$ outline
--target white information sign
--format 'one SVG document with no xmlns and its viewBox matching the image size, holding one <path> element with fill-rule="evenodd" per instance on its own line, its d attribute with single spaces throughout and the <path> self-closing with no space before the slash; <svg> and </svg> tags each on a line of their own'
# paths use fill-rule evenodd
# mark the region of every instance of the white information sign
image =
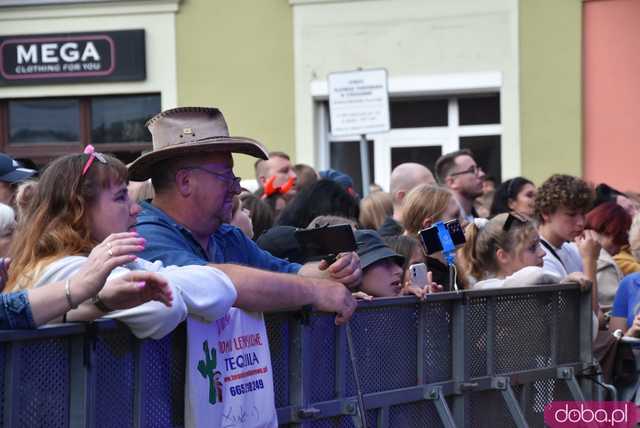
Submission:
<svg viewBox="0 0 640 428">
<path fill-rule="evenodd" d="M 333 136 L 353 136 L 390 131 L 390 123 L 387 80 L 387 71 L 383 69 L 373 69 L 357 71 L 331 73 L 328 77 L 329 99 L 331 130 Z"/>
</svg>

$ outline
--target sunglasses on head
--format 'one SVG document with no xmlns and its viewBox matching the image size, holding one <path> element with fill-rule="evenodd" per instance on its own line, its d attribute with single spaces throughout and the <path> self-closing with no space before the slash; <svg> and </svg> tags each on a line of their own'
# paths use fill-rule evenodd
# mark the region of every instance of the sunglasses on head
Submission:
<svg viewBox="0 0 640 428">
<path fill-rule="evenodd" d="M 84 166 L 82 171 L 81 176 L 85 175 L 93 163 L 95 159 L 104 164 L 107 164 L 107 160 L 102 153 L 96 152 L 94 146 L 90 145 L 87 145 L 84 150 L 83 154 L 88 154 L 89 156 Z"/>
<path fill-rule="evenodd" d="M 525 217 L 518 213 L 514 212 L 510 212 L 504 224 L 502 229 L 506 232 L 509 231 L 512 226 L 514 222 L 518 222 L 518 224 L 526 224 L 529 220 Z"/>
</svg>

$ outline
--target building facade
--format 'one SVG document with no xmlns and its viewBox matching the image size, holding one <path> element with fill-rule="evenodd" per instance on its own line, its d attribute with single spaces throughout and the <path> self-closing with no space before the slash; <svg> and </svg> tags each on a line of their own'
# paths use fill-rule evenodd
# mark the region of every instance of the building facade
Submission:
<svg viewBox="0 0 640 428">
<path fill-rule="evenodd" d="M 0 37 L 13 54 L 14 72 L 18 57 L 15 40 L 43 39 L 37 47 L 21 46 L 22 66 L 62 64 L 63 42 L 78 43 L 78 51 L 86 47 L 81 40 L 60 40 L 61 37 L 109 37 L 107 33 L 130 32 L 144 35 L 144 76 L 133 78 L 73 76 L 24 79 L 5 77 L 0 85 L 0 150 L 42 164 L 54 156 L 76 150 L 89 143 L 128 160 L 150 147 L 149 136 L 141 125 L 153 112 L 180 105 L 212 105 L 224 111 L 232 134 L 257 138 L 271 150 L 286 151 L 297 161 L 322 169 L 334 166 L 353 175 L 359 187 L 360 167 L 358 137 L 332 137 L 329 122 L 327 76 L 333 72 L 375 68 L 387 69 L 392 129 L 388 133 L 367 135 L 372 180 L 386 187 L 391 168 L 402 161 L 415 160 L 430 166 L 441 153 L 460 148 L 471 148 L 486 171 L 500 180 L 521 174 L 539 182 L 553 173 L 570 173 L 627 189 L 634 188 L 632 146 L 635 101 L 634 20 L 640 12 L 632 0 L 454 0 L 270 0 L 262 3 L 248 0 L 111 0 L 0 0 Z M 246 178 L 253 178 L 253 159 L 237 155 L 237 171 Z M 37 49 L 39 58 L 59 63 L 25 63 L 36 58 L 31 49 Z M 67 58 L 83 54 L 68 47 L 63 52 Z"/>
<path fill-rule="evenodd" d="M 2 56 L 0 75 L 0 150 L 15 157 L 31 159 L 40 166 L 59 155 L 81 151 L 86 144 L 93 144 L 98 150 L 113 153 L 128 163 L 142 152 L 151 148 L 150 136 L 144 125 L 145 121 L 160 110 L 177 104 L 176 52 L 175 15 L 178 9 L 178 0 L 146 0 L 125 2 L 74 1 L 4 1 L 0 10 L 0 48 Z"/>
</svg>

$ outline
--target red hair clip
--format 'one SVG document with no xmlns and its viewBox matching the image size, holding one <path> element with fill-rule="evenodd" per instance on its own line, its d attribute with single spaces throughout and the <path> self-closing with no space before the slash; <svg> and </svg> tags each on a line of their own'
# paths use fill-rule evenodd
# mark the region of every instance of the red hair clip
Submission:
<svg viewBox="0 0 640 428">
<path fill-rule="evenodd" d="M 90 155 L 89 156 L 84 166 L 82 171 L 81 176 L 84 176 L 94 161 L 95 159 L 104 164 L 108 164 L 102 153 L 96 152 L 94 146 L 90 145 L 87 145 L 82 153 Z"/>
</svg>

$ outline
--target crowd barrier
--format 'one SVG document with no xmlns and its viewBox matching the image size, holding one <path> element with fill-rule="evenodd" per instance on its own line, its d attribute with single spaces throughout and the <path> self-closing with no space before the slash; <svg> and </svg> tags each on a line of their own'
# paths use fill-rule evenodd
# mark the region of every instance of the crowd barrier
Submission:
<svg viewBox="0 0 640 428">
<path fill-rule="evenodd" d="M 543 407 L 553 400 L 579 400 L 591 397 L 594 385 L 589 376 L 593 371 L 591 344 L 591 298 L 574 284 L 539 287 L 432 294 L 424 304 L 411 296 L 360 303 L 351 323 L 355 361 L 364 398 L 367 427 L 474 427 L 543 426 Z M 0 364 L 4 365 L 0 398 L 0 419 L 5 427 L 181 427 L 184 422 L 185 325 L 162 340 L 136 340 L 125 327 L 111 320 L 92 323 L 49 326 L 33 331 L 0 331 Z M 266 316 L 272 358 L 276 404 L 281 425 L 311 427 L 359 427 L 357 395 L 344 327 L 336 327 L 330 314 L 319 313 L 283 312 Z"/>
</svg>

